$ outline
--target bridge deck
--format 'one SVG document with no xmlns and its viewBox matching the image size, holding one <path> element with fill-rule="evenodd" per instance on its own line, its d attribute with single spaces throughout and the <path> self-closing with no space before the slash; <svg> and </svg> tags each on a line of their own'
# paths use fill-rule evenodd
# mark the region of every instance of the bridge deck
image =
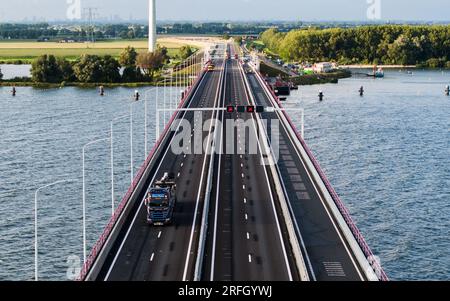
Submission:
<svg viewBox="0 0 450 301">
<path fill-rule="evenodd" d="M 283 225 L 279 220 L 283 221 L 276 206 L 277 202 L 272 192 L 271 183 L 265 167 L 261 163 L 262 156 L 260 150 L 255 154 L 249 154 L 249 136 L 256 137 L 257 129 L 253 115 L 245 113 L 224 113 L 225 120 L 233 120 L 240 119 L 248 121 L 250 125 L 247 129 L 243 126 L 234 128 L 233 141 L 226 140 L 222 145 L 223 153 L 217 166 L 215 180 L 215 186 L 212 192 L 213 205 L 210 212 L 210 221 L 208 241 L 208 249 L 206 253 L 204 280 L 230 280 L 239 281 L 252 280 L 273 280 L 277 281 L 299 279 L 295 270 L 289 244 L 285 244 L 285 233 Z M 249 101 L 237 60 L 228 60 L 225 95 L 225 105 L 250 105 Z M 230 137 L 225 125 L 223 131 L 223 139 Z M 230 144 L 234 146 L 234 154 L 230 154 L 227 148 Z"/>
<path fill-rule="evenodd" d="M 364 274 L 351 251 L 327 205 L 313 180 L 303 160 L 285 126 L 280 122 L 280 133 L 279 138 L 280 152 L 278 165 L 299 231 L 303 239 L 305 248 L 304 253 L 312 278 L 321 281 L 336 281 L 340 280 L 351 281 L 365 280 Z M 257 105 L 273 107 L 272 103 L 254 73 L 247 74 Z M 276 112 L 262 113 L 262 118 L 268 120 L 268 133 L 271 137 L 270 120 L 279 118 Z"/>
<path fill-rule="evenodd" d="M 195 259 L 193 255 L 196 243 L 202 205 L 206 179 L 201 175 L 205 173 L 204 166 L 208 156 L 201 154 L 176 155 L 171 151 L 171 147 L 167 147 L 161 156 L 159 165 L 144 187 L 148 188 L 166 172 L 173 173 L 177 178 L 177 203 L 174 214 L 173 225 L 165 227 L 157 227 L 149 226 L 146 221 L 146 207 L 141 203 L 127 218 L 126 227 L 124 227 L 99 275 L 97 280 L 119 281 L 126 280 L 142 281 L 187 280 L 192 280 Z M 220 70 L 205 74 L 189 104 L 189 107 L 214 107 L 219 84 Z M 189 120 L 193 130 L 195 112 L 184 112 L 184 119 Z M 204 120 L 210 119 L 212 112 L 202 112 Z M 143 201 L 147 189 L 143 189 L 139 195 L 139 199 Z M 203 137 L 207 137 L 204 132 Z"/>
<path fill-rule="evenodd" d="M 206 154 L 175 154 L 171 147 L 179 142 L 174 139 L 175 133 L 166 134 L 166 143 L 156 155 L 156 163 L 138 195 L 138 202 L 127 217 L 95 280 L 139 280 L 152 281 L 193 280 L 207 181 L 208 162 L 214 158 L 211 198 L 202 273 L 202 280 L 299 280 L 299 275 L 288 233 L 288 227 L 284 221 L 274 183 L 277 176 L 261 164 L 262 157 L 260 149 L 257 154 L 239 153 L 239 141 L 245 140 L 244 150 L 249 150 L 249 137 L 262 130 L 255 122 L 256 114 L 227 113 L 223 111 L 202 111 L 203 122 L 208 119 L 245 119 L 252 124 L 246 133 L 234 129 L 235 154 L 228 154 L 226 138 L 230 132 L 225 125 L 217 142 L 225 154 L 216 154 L 212 157 Z M 334 216 L 299 149 L 288 125 L 282 122 L 278 113 L 261 113 L 261 118 L 268 120 L 266 131 L 271 139 L 271 120 L 280 120 L 280 151 L 277 167 L 296 228 L 308 274 L 311 280 L 327 281 L 352 280 L 367 280 L 367 276 L 360 266 Z M 253 99 L 257 105 L 273 107 L 272 100 L 255 73 L 244 74 L 237 60 L 217 60 L 216 67 L 223 63 L 226 73 L 220 68 L 205 74 L 187 101 L 188 108 L 222 107 L 228 105 L 249 105 Z M 143 205 L 145 193 L 154 181 L 160 178 L 166 172 L 173 173 L 177 180 L 177 204 L 173 219 L 175 224 L 164 227 L 153 227 L 146 224 L 146 209 Z M 189 148 L 199 143 L 195 141 L 194 126 L 203 127 L 202 120 L 193 111 L 178 113 L 181 118 L 188 120 L 192 128 Z M 209 133 L 204 131 L 202 136 L 203 142 Z"/>
</svg>

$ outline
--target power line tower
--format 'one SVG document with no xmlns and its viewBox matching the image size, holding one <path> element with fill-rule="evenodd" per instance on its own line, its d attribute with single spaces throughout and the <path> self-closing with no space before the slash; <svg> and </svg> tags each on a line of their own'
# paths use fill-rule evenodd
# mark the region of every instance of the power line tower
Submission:
<svg viewBox="0 0 450 301">
<path fill-rule="evenodd" d="M 87 41 L 89 41 L 93 43 L 95 43 L 95 21 L 99 16 L 98 12 L 98 8 L 92 7 L 86 7 L 88 8 L 83 8 L 83 19 L 86 23 L 86 27 Z"/>
</svg>

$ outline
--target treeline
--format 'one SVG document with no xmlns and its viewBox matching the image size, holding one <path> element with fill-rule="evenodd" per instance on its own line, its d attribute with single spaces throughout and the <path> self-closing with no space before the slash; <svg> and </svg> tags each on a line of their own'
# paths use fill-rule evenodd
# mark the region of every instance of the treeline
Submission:
<svg viewBox="0 0 450 301">
<path fill-rule="evenodd" d="M 125 83 L 144 82 L 153 80 L 156 72 L 160 71 L 163 66 L 167 63 L 169 59 L 166 48 L 160 48 L 156 51 L 152 53 L 137 53 L 135 49 L 131 47 L 127 47 L 120 55 L 119 59 L 116 59 L 111 56 L 84 55 L 74 62 L 70 62 L 65 59 L 51 55 L 43 55 L 39 57 L 33 62 L 31 71 L 32 77 L 32 81 L 36 83 L 56 83 L 69 82 L 92 83 Z"/>
<path fill-rule="evenodd" d="M 93 37 L 97 40 L 106 39 L 142 39 L 148 37 L 148 25 L 144 24 L 95 24 L 92 28 L 84 24 L 64 25 L 51 25 L 47 23 L 31 24 L 16 24 L 2 23 L 0 26 L 0 39 L 13 39 L 54 40 L 66 38 L 77 40 L 86 40 Z M 256 35 L 260 34 L 272 26 L 278 27 L 280 31 L 288 31 L 302 25 L 299 23 L 276 24 L 272 23 L 235 23 L 235 24 L 216 22 L 209 22 L 205 23 L 170 23 L 157 25 L 157 34 L 203 34 L 222 35 L 225 33 L 235 35 Z"/>
<path fill-rule="evenodd" d="M 82 25 L 72 26 L 52 26 L 46 23 L 39 24 L 0 24 L 0 39 L 11 39 L 56 40 L 58 39 L 69 38 L 82 41 L 87 40 L 93 37 L 97 40 L 102 39 L 114 38 L 131 39 L 141 39 L 148 36 L 148 26 L 138 25 L 117 24 L 105 25 L 97 25 L 90 27 Z"/>
<path fill-rule="evenodd" d="M 301 29 L 293 30 L 287 33 L 282 33 L 275 29 L 270 29 L 261 34 L 261 39 L 269 50 L 278 54 L 286 60 L 317 62 L 318 61 L 334 61 L 343 64 L 388 64 L 411 65 L 415 64 L 432 67 L 450 67 L 450 26 L 439 25 L 431 26 L 385 25 L 378 26 L 367 26 L 345 29 L 340 28 L 326 29 Z"/>
</svg>

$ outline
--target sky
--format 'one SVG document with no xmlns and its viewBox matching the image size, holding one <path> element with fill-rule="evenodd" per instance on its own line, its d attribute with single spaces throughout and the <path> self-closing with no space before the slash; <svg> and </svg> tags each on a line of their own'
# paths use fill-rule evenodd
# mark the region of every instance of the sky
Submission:
<svg viewBox="0 0 450 301">
<path fill-rule="evenodd" d="M 165 21 L 264 21 L 272 20 L 283 21 L 316 21 L 320 20 L 337 21 L 405 20 L 410 21 L 450 21 L 450 0 L 156 0 L 158 9 L 158 20 Z M 106 19 L 110 19 L 117 16 L 126 21 L 133 19 L 146 19 L 148 12 L 148 0 L 0 0 L 0 22 L 11 21 L 40 21 L 67 20 L 76 16 L 77 11 L 71 3 L 80 2 L 81 11 L 88 7 L 94 7 L 99 17 Z"/>
</svg>

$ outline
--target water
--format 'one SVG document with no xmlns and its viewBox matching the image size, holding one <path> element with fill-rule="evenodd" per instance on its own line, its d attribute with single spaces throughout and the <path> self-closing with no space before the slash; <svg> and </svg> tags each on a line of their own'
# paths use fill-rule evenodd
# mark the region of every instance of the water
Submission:
<svg viewBox="0 0 450 301">
<path fill-rule="evenodd" d="M 288 99 L 286 106 L 306 107 L 306 139 L 372 248 L 378 256 L 391 279 L 450 279 L 449 205 L 450 193 L 450 98 L 443 95 L 444 86 L 450 82 L 449 73 L 417 71 L 413 75 L 387 70 L 385 79 L 354 78 L 343 80 L 337 85 L 329 85 L 302 87 Z M 82 182 L 81 157 L 82 146 L 93 139 L 108 137 L 111 118 L 129 114 L 130 97 L 135 89 L 119 88 L 107 91 L 107 97 L 99 98 L 94 91 L 72 88 L 41 90 L 30 88 L 19 88 L 17 97 L 13 99 L 6 88 L 0 88 L 0 223 L 0 280 L 28 280 L 34 278 L 33 214 L 35 190 L 41 186 L 61 179 L 76 180 L 46 189 L 39 193 L 39 258 L 41 279 L 65 280 L 71 263 L 68 256 L 74 255 L 82 258 L 81 213 Z M 86 155 L 86 188 L 88 237 L 89 247 L 93 244 L 107 221 L 111 211 L 111 198 L 109 145 L 107 140 L 88 148 Z M 129 120 L 124 118 L 115 125 L 115 184 L 116 204 L 125 192 L 130 181 Z M 136 103 L 134 109 L 134 154 L 136 170 L 144 158 L 144 140 L 143 103 Z M 154 102 L 149 102 L 148 138 L 153 144 L 155 123 Z M 317 96 L 319 88 L 325 92 L 325 101 L 320 103 Z M 362 99 L 357 92 L 361 85 L 365 86 L 366 94 Z"/>
<path fill-rule="evenodd" d="M 287 105 L 304 106 L 306 116 L 306 139 L 335 188 L 347 206 L 372 249 L 380 258 L 382 264 L 390 278 L 397 280 L 422 280 L 450 279 L 450 98 L 444 95 L 444 88 L 450 81 L 450 72 L 416 71 L 411 75 L 397 71 L 387 71 L 385 79 L 354 78 L 343 80 L 337 85 L 329 85 L 302 87 L 291 96 Z M 325 101 L 320 103 L 317 96 L 320 88 L 325 93 Z M 357 92 L 362 84 L 367 93 L 362 99 Z"/>
<path fill-rule="evenodd" d="M 19 88 L 16 98 L 10 96 L 10 87 L 0 88 L 0 127 L 1 131 L 0 148 L 0 280 L 29 280 L 34 278 L 34 203 L 35 189 L 62 179 L 70 181 L 42 190 L 38 195 L 38 229 L 40 278 L 64 280 L 71 263 L 70 256 L 77 256 L 82 259 L 82 146 L 95 139 L 110 138 L 110 120 L 116 117 L 128 116 L 114 123 L 114 153 L 116 207 L 130 185 L 130 166 L 129 119 L 130 105 L 134 89 L 120 88 L 106 91 L 106 97 L 99 97 L 95 90 L 72 88 L 42 90 L 30 88 Z M 88 248 L 92 246 L 102 231 L 111 214 L 110 153 L 110 141 L 103 141 L 86 148 L 86 188 Z M 133 144 L 134 170 L 135 174 L 145 158 L 144 141 L 144 104 L 140 102 L 133 104 L 134 133 Z M 155 101 L 148 101 L 148 133 L 149 149 L 153 145 L 155 134 Z M 156 90 L 148 94 L 153 99 Z M 143 99 L 146 93 L 141 88 Z"/>
<path fill-rule="evenodd" d="M 31 65 L 24 64 L 24 65 L 1 64 L 0 64 L 0 69 L 3 75 L 3 79 L 8 80 L 8 79 L 12 79 L 16 77 L 31 77 Z"/>
</svg>

